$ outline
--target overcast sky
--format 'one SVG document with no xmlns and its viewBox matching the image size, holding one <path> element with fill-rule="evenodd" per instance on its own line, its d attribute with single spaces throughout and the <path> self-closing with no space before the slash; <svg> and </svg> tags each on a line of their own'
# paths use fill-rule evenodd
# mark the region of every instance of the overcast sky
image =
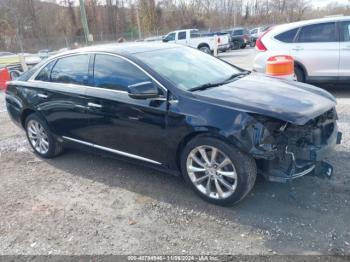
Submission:
<svg viewBox="0 0 350 262">
<path fill-rule="evenodd" d="M 345 5 L 350 4 L 350 2 L 347 0 L 310 0 L 310 3 L 315 6 L 318 7 L 323 7 L 329 4 L 334 3 L 343 4 Z"/>
<path fill-rule="evenodd" d="M 310 4 L 316 7 L 324 7 L 329 4 L 334 3 L 340 4 L 343 5 L 350 5 L 350 1 L 348 0 L 309 0 Z M 44 0 L 42 1 L 55 2 L 59 2 L 56 0 Z M 76 4 L 80 3 L 79 2 L 79 0 L 75 0 Z M 292 1 L 294 0 L 290 0 L 288 1 Z M 101 1 L 99 2 L 104 2 L 102 1 Z"/>
</svg>

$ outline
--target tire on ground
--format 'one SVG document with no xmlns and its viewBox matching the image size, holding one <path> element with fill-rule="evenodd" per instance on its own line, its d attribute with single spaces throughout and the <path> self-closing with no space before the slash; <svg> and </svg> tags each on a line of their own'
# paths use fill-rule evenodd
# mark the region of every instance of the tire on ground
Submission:
<svg viewBox="0 0 350 262">
<path fill-rule="evenodd" d="M 211 54 L 211 52 L 210 47 L 206 44 L 200 44 L 198 47 L 199 50 L 205 53 L 210 54 Z"/>
<path fill-rule="evenodd" d="M 255 161 L 253 158 L 245 154 L 232 145 L 228 144 L 221 140 L 217 138 L 204 136 L 198 136 L 188 142 L 182 151 L 180 161 L 182 174 L 186 182 L 200 197 L 209 202 L 219 205 L 232 205 L 242 200 L 252 189 L 255 183 L 257 174 L 257 169 Z M 237 187 L 235 191 L 232 195 L 227 198 L 223 199 L 217 199 L 211 198 L 200 192 L 197 188 L 192 182 L 187 172 L 187 158 L 191 151 L 195 148 L 203 145 L 215 147 L 228 156 L 234 165 L 238 176 Z"/>
<path fill-rule="evenodd" d="M 297 65 L 296 65 L 294 69 L 295 70 L 295 74 L 298 82 L 303 82 L 304 84 L 305 80 L 305 74 L 301 67 Z"/>
<path fill-rule="evenodd" d="M 26 119 L 25 120 L 25 129 L 27 138 L 30 145 L 34 151 L 37 155 L 43 158 L 53 158 L 57 156 L 63 152 L 63 148 L 62 144 L 57 141 L 52 134 L 45 120 L 43 120 L 37 113 L 33 113 L 29 115 L 28 115 Z M 30 141 L 28 131 L 28 123 L 32 120 L 37 121 L 44 129 L 47 135 L 49 144 L 49 148 L 47 152 L 48 153 L 42 154 L 36 150 Z"/>
</svg>

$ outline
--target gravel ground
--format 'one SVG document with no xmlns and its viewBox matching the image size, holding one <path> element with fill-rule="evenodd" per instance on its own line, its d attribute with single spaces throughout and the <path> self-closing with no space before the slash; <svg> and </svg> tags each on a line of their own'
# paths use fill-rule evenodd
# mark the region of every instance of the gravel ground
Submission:
<svg viewBox="0 0 350 262">
<path fill-rule="evenodd" d="M 4 94 L 0 93 L 0 255 L 30 254 L 171 254 L 309 254 L 350 255 L 350 173 L 350 165 L 348 161 L 350 152 L 350 93 L 345 90 L 331 90 L 339 99 L 338 109 L 340 130 L 344 133 L 343 142 L 327 160 L 336 167 L 334 176 L 331 180 L 309 177 L 305 177 L 288 184 L 269 183 L 259 179 L 251 194 L 241 204 L 228 208 L 218 207 L 204 202 L 185 186 L 181 179 L 149 169 L 116 160 L 74 151 L 69 151 L 54 160 L 43 160 L 36 157 L 29 149 L 23 131 L 12 124 L 7 115 L 4 105 Z M 225 53 L 225 59 L 239 61 L 243 61 L 245 67 L 249 67 L 248 57 L 253 51 L 244 50 L 248 55 Z"/>
</svg>

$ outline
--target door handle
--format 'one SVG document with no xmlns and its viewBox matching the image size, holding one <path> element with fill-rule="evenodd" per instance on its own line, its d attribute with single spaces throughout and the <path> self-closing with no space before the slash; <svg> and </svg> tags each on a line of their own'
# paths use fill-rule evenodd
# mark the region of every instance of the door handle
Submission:
<svg viewBox="0 0 350 262">
<path fill-rule="evenodd" d="M 40 93 L 36 95 L 41 98 L 46 99 L 48 98 L 48 95 L 43 93 Z"/>
<path fill-rule="evenodd" d="M 342 48 L 342 50 L 350 50 L 350 46 L 345 46 L 347 47 Z"/>
<path fill-rule="evenodd" d="M 297 51 L 305 50 L 303 49 L 305 48 L 298 46 L 294 48 L 292 48 L 292 50 Z"/>
<path fill-rule="evenodd" d="M 98 104 L 90 102 L 88 103 L 88 107 L 98 108 L 102 108 L 102 105 L 100 104 Z"/>
</svg>

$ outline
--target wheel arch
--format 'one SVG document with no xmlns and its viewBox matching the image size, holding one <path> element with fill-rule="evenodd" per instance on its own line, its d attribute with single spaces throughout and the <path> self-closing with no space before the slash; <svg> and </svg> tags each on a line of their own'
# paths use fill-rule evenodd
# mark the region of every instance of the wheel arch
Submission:
<svg viewBox="0 0 350 262">
<path fill-rule="evenodd" d="M 298 67 L 302 70 L 304 74 L 305 80 L 307 79 L 308 73 L 306 67 L 300 62 L 296 60 L 294 62 L 294 66 L 297 67 Z"/>
<path fill-rule="evenodd" d="M 30 108 L 27 108 L 23 110 L 20 117 L 21 124 L 24 129 L 25 129 L 25 125 L 26 119 L 27 119 L 29 115 L 33 114 L 37 114 L 48 126 L 51 130 L 51 127 L 46 119 L 41 112 L 38 111 L 34 109 Z"/>
<path fill-rule="evenodd" d="M 37 113 L 35 110 L 28 108 L 27 108 L 23 110 L 20 117 L 20 121 L 23 128 L 25 128 L 25 123 L 28 116 L 32 114 Z"/>
<path fill-rule="evenodd" d="M 199 49 L 203 47 L 208 47 L 210 50 L 210 48 L 209 44 L 205 43 L 200 43 L 197 48 L 198 49 Z"/>
</svg>

